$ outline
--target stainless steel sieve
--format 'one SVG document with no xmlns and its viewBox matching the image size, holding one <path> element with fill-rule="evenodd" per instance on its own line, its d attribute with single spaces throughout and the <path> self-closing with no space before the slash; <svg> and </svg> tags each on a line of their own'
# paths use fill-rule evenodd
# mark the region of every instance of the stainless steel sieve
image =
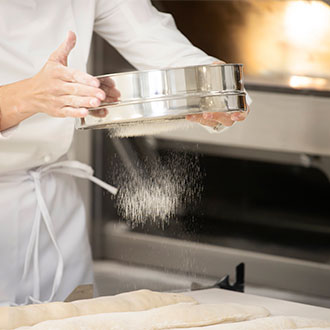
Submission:
<svg viewBox="0 0 330 330">
<path fill-rule="evenodd" d="M 136 126 L 140 124 L 167 123 L 174 120 L 183 120 L 186 115 L 204 112 L 228 112 L 247 111 L 246 95 L 243 84 L 243 66 L 239 64 L 213 64 L 211 65 L 202 65 L 178 68 L 172 68 L 159 70 L 139 71 L 106 75 L 97 77 L 101 83 L 101 87 L 106 93 L 114 85 L 120 92 L 122 97 L 116 102 L 104 102 L 100 107 L 89 110 L 89 114 L 84 118 L 76 119 L 76 129 L 94 129 L 107 128 L 115 133 L 120 128 Z"/>
</svg>

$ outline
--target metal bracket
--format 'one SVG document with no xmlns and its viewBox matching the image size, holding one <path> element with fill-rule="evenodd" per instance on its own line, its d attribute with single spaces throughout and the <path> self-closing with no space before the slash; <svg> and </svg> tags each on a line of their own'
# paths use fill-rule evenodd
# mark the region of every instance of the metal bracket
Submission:
<svg viewBox="0 0 330 330">
<path fill-rule="evenodd" d="M 212 286 L 204 287 L 199 284 L 195 282 L 194 281 L 191 285 L 191 291 L 198 290 L 216 288 L 224 289 L 232 291 L 243 292 L 244 292 L 245 280 L 245 263 L 241 263 L 236 266 L 236 280 L 234 284 L 232 286 L 230 283 L 230 276 L 228 275 L 224 276 L 221 280 L 217 282 L 213 285 Z"/>
<path fill-rule="evenodd" d="M 244 281 L 245 273 L 245 265 L 244 263 L 240 263 L 240 264 L 236 266 L 236 280 L 235 282 L 232 286 L 229 281 L 230 277 L 231 276 L 227 275 L 218 282 L 215 285 L 215 287 L 228 290 L 240 292 L 244 292 L 244 285 L 245 279 Z"/>
</svg>

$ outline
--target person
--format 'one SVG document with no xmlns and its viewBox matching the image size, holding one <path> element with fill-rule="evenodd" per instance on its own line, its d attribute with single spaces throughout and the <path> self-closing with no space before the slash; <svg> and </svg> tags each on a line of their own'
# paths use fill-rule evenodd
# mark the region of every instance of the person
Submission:
<svg viewBox="0 0 330 330">
<path fill-rule="evenodd" d="M 93 282 L 92 260 L 86 227 L 84 209 L 73 176 L 84 177 L 97 183 L 115 194 L 115 189 L 95 178 L 89 166 L 67 159 L 66 155 L 71 144 L 74 131 L 74 118 L 86 116 L 89 108 L 99 106 L 105 98 L 119 99 L 120 93 L 113 85 L 105 94 L 96 78 L 86 73 L 86 67 L 93 30 L 118 50 L 136 69 L 147 69 L 212 63 L 218 61 L 192 45 L 177 29 L 171 15 L 157 11 L 148 0 L 16 0 L 12 1 L 0 1 L 0 206 L 0 304 L 11 305 L 64 300 L 77 285 Z M 210 127 L 214 127 L 221 123 L 230 127 L 235 121 L 243 120 L 246 116 L 236 113 L 232 115 L 222 114 L 208 114 L 188 118 Z"/>
</svg>

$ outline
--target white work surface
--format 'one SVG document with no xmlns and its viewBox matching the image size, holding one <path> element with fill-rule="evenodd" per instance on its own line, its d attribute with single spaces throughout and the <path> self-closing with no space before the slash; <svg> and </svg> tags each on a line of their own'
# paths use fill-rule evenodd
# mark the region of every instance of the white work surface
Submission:
<svg viewBox="0 0 330 330">
<path fill-rule="evenodd" d="M 268 309 L 272 315 L 292 316 L 296 316 L 329 320 L 330 322 L 330 309 L 308 305 L 297 303 L 287 301 L 252 295 L 220 289 L 210 289 L 206 290 L 202 290 L 183 293 L 195 298 L 200 303 L 235 303 L 255 305 L 264 307 Z M 203 328 L 210 330 L 216 330 L 220 325 L 214 325 Z"/>
</svg>

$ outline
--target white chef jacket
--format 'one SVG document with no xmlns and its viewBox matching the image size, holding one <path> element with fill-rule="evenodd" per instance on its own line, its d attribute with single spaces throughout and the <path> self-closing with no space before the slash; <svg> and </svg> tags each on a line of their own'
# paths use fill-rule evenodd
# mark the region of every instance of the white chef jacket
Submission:
<svg viewBox="0 0 330 330">
<path fill-rule="evenodd" d="M 0 0 L 0 85 L 12 83 L 35 75 L 42 67 L 51 53 L 62 43 L 69 29 L 77 34 L 77 43 L 69 58 L 69 66 L 85 72 L 88 58 L 93 30 L 101 36 L 112 45 L 133 65 L 138 69 L 147 69 L 212 63 L 216 60 L 194 46 L 177 30 L 171 15 L 157 11 L 151 4 L 149 0 L 58 0 L 54 1 L 36 0 Z M 37 114 L 20 123 L 16 128 L 0 133 L 0 174 L 12 171 L 31 168 L 56 161 L 67 152 L 71 144 L 74 130 L 74 120 L 70 118 L 54 118 L 44 114 Z"/>
<path fill-rule="evenodd" d="M 44 114 L 36 114 L 22 122 L 14 128 L 0 134 L 0 304 L 21 304 L 40 301 L 63 300 L 77 285 L 93 282 L 92 261 L 86 227 L 84 210 L 76 185 L 71 175 L 88 178 L 112 192 L 110 187 L 92 177 L 92 169 L 81 163 L 66 161 L 65 155 L 70 146 L 74 130 L 74 120 L 70 118 L 54 118 Z M 0 85 L 12 83 L 35 75 L 42 67 L 50 55 L 64 40 L 69 29 L 77 34 L 77 43 L 69 58 L 69 66 L 85 72 L 93 30 L 110 42 L 130 62 L 139 69 L 143 69 L 211 63 L 215 60 L 190 44 L 188 40 L 177 30 L 171 16 L 159 12 L 146 0 L 0 0 Z"/>
</svg>

